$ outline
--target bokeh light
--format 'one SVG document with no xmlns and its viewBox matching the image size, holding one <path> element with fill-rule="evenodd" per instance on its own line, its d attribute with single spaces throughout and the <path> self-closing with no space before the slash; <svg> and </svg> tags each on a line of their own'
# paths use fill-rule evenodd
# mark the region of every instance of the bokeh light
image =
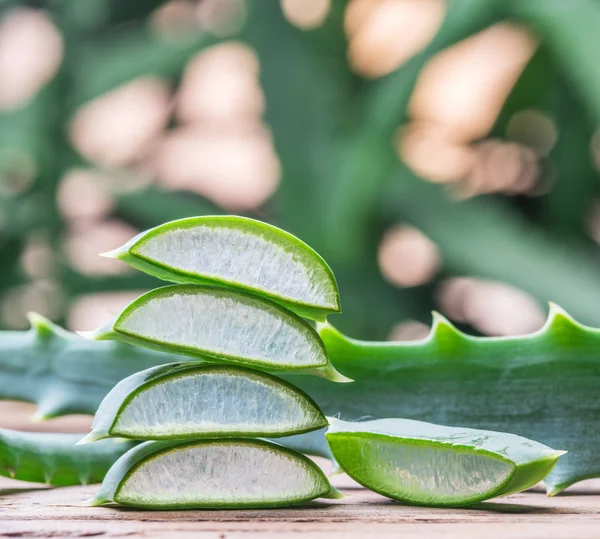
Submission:
<svg viewBox="0 0 600 539">
<path fill-rule="evenodd" d="M 442 0 L 352 0 L 348 5 L 345 17 L 345 29 L 350 41 L 348 53 L 350 63 L 355 71 L 367 77 L 380 77 L 396 69 L 424 48 L 432 39 L 441 25 L 445 14 L 446 2 Z"/>
<path fill-rule="evenodd" d="M 402 287 L 414 287 L 430 281 L 437 271 L 440 263 L 440 256 L 436 245 L 420 231 L 416 228 L 404 225 L 399 225 L 386 232 L 380 243 L 378 259 L 381 272 L 384 278 L 393 284 Z"/>
<path fill-rule="evenodd" d="M 161 80 L 151 77 L 143 77 L 130 82 L 87 103 L 77 113 L 70 125 L 70 137 L 74 146 L 83 156 L 97 164 L 106 167 L 127 165 L 139 159 L 152 141 L 157 137 L 166 125 L 170 114 L 170 94 L 168 84 Z"/>
<path fill-rule="evenodd" d="M 63 53 L 63 41 L 59 31 L 44 11 L 22 7 L 13 10 L 0 19 L 0 83 L 0 111 L 13 109 L 21 106 L 33 98 L 38 91 L 54 76 L 61 64 Z"/>
<path fill-rule="evenodd" d="M 331 6 L 331 0 L 281 0 L 281 6 L 284 14 L 288 21 L 294 25 L 302 29 L 307 30 L 315 28 L 321 25 L 326 18 Z"/>
<path fill-rule="evenodd" d="M 439 291 L 438 299 L 442 312 L 456 321 L 469 323 L 484 334 L 500 336 L 528 334 L 537 330 L 543 326 L 545 319 L 544 313 L 536 301 L 527 293 L 507 284 L 493 281 L 470 278 L 453 278 L 445 281 Z"/>
</svg>

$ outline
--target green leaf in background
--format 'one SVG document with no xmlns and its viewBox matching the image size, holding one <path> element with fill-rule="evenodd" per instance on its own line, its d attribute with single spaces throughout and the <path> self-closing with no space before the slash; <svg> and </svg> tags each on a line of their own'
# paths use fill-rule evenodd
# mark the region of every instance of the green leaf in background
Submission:
<svg viewBox="0 0 600 539">
<path fill-rule="evenodd" d="M 321 383 L 318 379 L 294 378 L 294 382 L 311 395 L 327 415 L 341 414 L 343 418 L 378 417 L 399 417 L 428 421 L 433 423 L 513 433 L 569 452 L 545 480 L 549 494 L 556 494 L 578 481 L 600 475 L 600 461 L 597 450 L 600 440 L 597 421 L 600 416 L 600 402 L 597 397 L 600 383 L 600 330 L 580 325 L 559 308 L 553 305 L 545 327 L 531 335 L 491 338 L 469 336 L 459 331 L 440 315 L 436 315 L 430 337 L 414 342 L 366 342 L 348 338 L 329 325 L 321 325 L 320 332 L 333 363 L 357 381 L 345 385 Z"/>
<path fill-rule="evenodd" d="M 164 224 L 138 235 L 121 247 L 104 255 L 122 260 L 136 268 L 168 281 L 182 283 L 212 284 L 245 290 L 268 298 L 304 316 L 321 320 L 328 314 L 340 311 L 339 294 L 334 276 L 328 265 L 314 250 L 294 236 L 276 227 L 252 219 L 235 216 L 206 216 L 178 220 Z"/>
<path fill-rule="evenodd" d="M 80 443 L 90 442 L 108 437 L 118 437 L 142 440 L 186 439 L 218 437 L 275 437 L 288 436 L 322 428 L 328 423 L 313 400 L 289 383 L 270 375 L 241 367 L 185 364 L 170 364 L 137 373 L 125 379 L 115 386 L 102 402 L 95 416 L 91 432 Z"/>
<path fill-rule="evenodd" d="M 600 46 L 600 36 L 597 31 L 600 24 L 600 4 L 594 0 L 574 0 L 570 2 L 559 0 L 529 0 L 525 2 L 511 0 L 507 2 L 499 2 L 503 11 L 530 24 L 541 37 L 559 63 L 563 72 L 575 87 L 597 120 L 600 120 L 600 72 L 597 67 L 596 60 L 597 51 Z"/>
<path fill-rule="evenodd" d="M 480 197 L 458 203 L 436 186 L 422 181 L 404 167 L 398 165 L 396 171 L 402 182 L 386 193 L 386 215 L 397 220 L 399 215 L 425 233 L 438 247 L 447 270 L 453 274 L 490 278 L 502 282 L 511 283 L 528 292 L 542 303 L 552 301 L 561 305 L 577 318 L 588 324 L 600 325 L 600 312 L 597 307 L 600 302 L 600 275 L 597 256 L 588 250 L 583 242 L 573 241 L 569 242 L 548 233 L 534 224 L 530 224 L 512 208 L 506 204 L 488 197 Z"/>
<path fill-rule="evenodd" d="M 91 332 L 79 332 L 84 337 L 99 340 L 118 340 L 146 347 L 190 356 L 205 360 L 231 362 L 266 370 L 310 373 L 340 382 L 351 381 L 335 370 L 328 360 L 323 343 L 312 326 L 296 315 L 274 303 L 248 294 L 231 290 L 195 285 L 172 285 L 153 290 L 136 299 L 119 314 L 114 322 Z"/>
<path fill-rule="evenodd" d="M 91 503 L 96 506 L 110 502 L 150 509 L 176 509 L 197 508 L 201 509 L 279 507 L 302 503 L 320 497 L 339 497 L 318 466 L 306 457 L 272 442 L 243 439 L 209 440 L 193 442 L 147 442 L 134 448 L 117 461 L 108 473 L 100 489 Z"/>
<path fill-rule="evenodd" d="M 95 483 L 101 482 L 108 470 L 117 459 L 134 445 L 130 442 L 119 440 L 105 440 L 94 446 L 79 447 L 75 445 L 81 434 L 41 433 L 23 432 L 0 428 L 0 475 L 20 480 L 59 486 L 65 486 Z"/>
<path fill-rule="evenodd" d="M 552 469 L 564 451 L 557 451 L 539 443 L 511 434 L 463 428 L 456 428 L 403 419 L 383 419 L 360 422 L 349 422 L 331 419 L 327 439 L 335 459 L 344 471 L 362 485 L 381 494 L 410 504 L 434 506 L 458 506 L 471 504 L 528 489 L 542 480 Z"/>
</svg>

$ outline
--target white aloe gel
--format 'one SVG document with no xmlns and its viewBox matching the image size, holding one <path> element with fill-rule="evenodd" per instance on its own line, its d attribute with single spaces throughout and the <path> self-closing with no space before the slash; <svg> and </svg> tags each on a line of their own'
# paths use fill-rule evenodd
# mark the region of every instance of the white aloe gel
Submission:
<svg viewBox="0 0 600 539">
<path fill-rule="evenodd" d="M 95 416 L 91 432 L 81 443 L 89 442 L 111 436 L 146 440 L 167 439 L 184 439 L 220 436 L 230 437 L 249 436 L 271 437 L 286 436 L 318 429 L 327 425 L 327 421 L 315 403 L 303 392 L 290 384 L 271 375 L 240 367 L 231 366 L 183 363 L 160 366 L 137 373 L 120 382 L 104 399 Z"/>
<path fill-rule="evenodd" d="M 241 439 L 219 440 L 215 439 L 184 443 L 147 442 L 133 449 L 112 466 L 92 504 L 98 505 L 112 501 L 125 505 L 154 509 L 270 507 L 283 506 L 310 500 L 321 496 L 338 497 L 337 491 L 331 487 L 322 471 L 307 458 L 271 442 Z"/>
</svg>

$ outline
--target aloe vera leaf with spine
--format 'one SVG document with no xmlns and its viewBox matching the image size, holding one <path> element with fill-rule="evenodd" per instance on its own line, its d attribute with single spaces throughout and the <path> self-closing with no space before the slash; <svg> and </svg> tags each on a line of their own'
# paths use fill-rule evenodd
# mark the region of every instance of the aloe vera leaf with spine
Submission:
<svg viewBox="0 0 600 539">
<path fill-rule="evenodd" d="M 94 414 L 102 400 L 117 382 L 134 373 L 158 365 L 186 360 L 190 358 L 145 349 L 114 341 L 97 342 L 86 339 L 59 327 L 38 314 L 30 314 L 31 329 L 26 331 L 0 331 L 0 399 L 30 402 L 38 404 L 34 419 L 39 420 L 75 413 Z"/>
<path fill-rule="evenodd" d="M 133 447 L 133 443 L 120 440 L 105 440 L 98 444 L 82 447 L 75 445 L 81 434 L 23 432 L 0 428 L 0 475 L 20 480 L 63 486 L 97 483 L 102 481 L 106 473 L 115 461 L 128 450 Z"/>
<path fill-rule="evenodd" d="M 333 362 L 358 381 L 351 384 L 333 384 L 312 376 L 294 376 L 287 379 L 308 393 L 326 414 L 333 416 L 339 413 L 346 419 L 365 417 L 400 417 L 514 433 L 568 451 L 545 480 L 549 494 L 555 494 L 581 480 L 600 476 L 600 459 L 596 448 L 600 445 L 600 432 L 597 428 L 600 406 L 597 394 L 600 383 L 600 330 L 582 326 L 554 305 L 544 329 L 532 335 L 506 338 L 471 337 L 463 334 L 438 315 L 429 339 L 410 343 L 373 343 L 347 338 L 328 324 L 319 328 Z M 37 419 L 75 413 L 94 413 L 104 397 L 121 379 L 149 367 L 191 359 L 185 356 L 158 352 L 111 341 L 90 341 L 55 326 L 37 314 L 29 331 L 0 331 L 0 398 L 38 403 Z M 309 438 L 326 453 L 326 442 L 319 431 L 299 436 Z"/>
<path fill-rule="evenodd" d="M 565 453 L 516 435 L 491 431 L 451 427 L 404 419 L 384 419 L 360 422 L 349 422 L 331 419 L 327 439 L 334 457 L 343 470 L 360 484 L 385 496 L 412 504 L 438 506 L 462 506 L 522 491 L 540 482 L 554 467 L 559 457 Z"/>
<path fill-rule="evenodd" d="M 119 340 L 146 347 L 188 355 L 200 358 L 240 364 L 263 370 L 297 372 L 308 372 L 340 382 L 349 381 L 335 370 L 329 361 L 323 343 L 314 328 L 303 319 L 275 303 L 243 292 L 199 285 L 170 285 L 150 291 L 132 302 L 108 325 L 95 331 L 80 334 L 99 340 Z"/>
<path fill-rule="evenodd" d="M 346 420 L 369 415 L 374 418 L 397 417 L 511 433 L 568 451 L 544 481 L 550 496 L 581 480 L 600 476 L 600 431 L 597 426 L 600 415 L 600 330 L 583 326 L 553 304 L 546 325 L 535 334 L 511 337 L 472 337 L 461 332 L 436 313 L 429 338 L 411 342 L 365 342 L 346 337 L 329 325 L 322 325 L 319 331 L 333 363 L 357 381 L 352 384 L 334 386 L 304 376 L 293 381 L 314 398 L 326 415 L 341 414 Z"/>
<path fill-rule="evenodd" d="M 236 216 L 203 216 L 172 221 L 141 233 L 121 247 L 104 255 L 122 260 L 143 271 L 165 280 L 178 283 L 212 284 L 242 289 L 268 298 L 306 317 L 323 321 L 328 314 L 340 311 L 339 293 L 335 277 L 326 262 L 309 246 L 294 236 L 274 226 L 252 219 Z"/>
<path fill-rule="evenodd" d="M 306 457 L 275 443 L 262 440 L 228 438 L 230 439 L 210 439 L 187 442 L 176 441 L 146 442 L 129 451 L 112 466 L 91 505 L 100 505 L 111 502 L 142 508 L 157 509 L 282 507 L 301 503 L 320 497 L 340 497 L 319 467 Z"/>
<path fill-rule="evenodd" d="M 218 437 L 274 437 L 289 436 L 323 428 L 328 422 L 314 401 L 302 391 L 285 381 L 262 372 L 236 366 L 188 364 L 168 364 L 153 368 L 135 374 L 118 383 L 102 402 L 95 416 L 91 432 L 80 443 L 111 437 L 118 437 L 142 440 L 187 439 Z"/>
</svg>

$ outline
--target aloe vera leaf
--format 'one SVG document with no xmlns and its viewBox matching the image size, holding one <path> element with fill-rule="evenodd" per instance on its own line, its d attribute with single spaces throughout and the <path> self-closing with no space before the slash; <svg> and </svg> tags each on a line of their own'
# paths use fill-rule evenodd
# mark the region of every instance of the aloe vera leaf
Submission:
<svg viewBox="0 0 600 539">
<path fill-rule="evenodd" d="M 0 399 L 32 402 L 38 404 L 34 419 L 39 420 L 75 413 L 93 414 L 106 394 L 122 379 L 138 371 L 162 364 L 186 360 L 186 356 L 178 356 L 140 348 L 113 341 L 95 342 L 80 337 L 57 326 L 40 315 L 30 314 L 31 329 L 27 331 L 0 331 Z"/>
<path fill-rule="evenodd" d="M 85 332 L 80 335 L 99 340 L 109 339 L 122 341 L 141 346 L 188 355 L 202 359 L 235 363 L 264 370 L 296 372 L 308 372 L 336 381 L 349 381 L 335 370 L 329 361 L 323 343 L 314 328 L 301 318 L 275 303 L 243 292 L 199 285 L 172 285 L 153 290 L 134 300 L 109 325 L 92 332 Z"/>
<path fill-rule="evenodd" d="M 0 428 L 0 475 L 20 480 L 64 486 L 95 483 L 101 482 L 109 469 L 116 460 L 135 444 L 121 440 L 107 440 L 85 447 L 78 447 L 74 445 L 81 435 L 77 434 L 23 432 Z"/>
<path fill-rule="evenodd" d="M 209 365 L 197 365 L 188 363 L 160 366 L 137 373 L 120 382 L 103 400 L 94 418 L 91 433 L 78 443 L 83 443 L 109 437 L 118 437 L 142 440 L 187 439 L 219 437 L 276 437 L 289 436 L 323 428 L 328 422 L 314 401 L 303 392 L 282 379 L 257 371 L 235 366 Z"/>
<path fill-rule="evenodd" d="M 521 491 L 534 486 L 550 472 L 560 456 L 566 453 L 516 435 L 491 431 L 449 427 L 405 419 L 383 419 L 360 422 L 349 422 L 331 419 L 327 439 L 333 455 L 343 470 L 360 484 L 385 496 L 415 505 L 454 506 L 466 505 Z"/>
<path fill-rule="evenodd" d="M 121 247 L 104 255 L 122 260 L 143 271 L 165 280 L 178 283 L 210 284 L 242 289 L 267 298 L 305 317 L 323 321 L 328 314 L 340 311 L 339 291 L 332 271 L 323 259 L 309 246 L 294 236 L 278 228 L 256 220 L 237 216 L 203 216 L 172 221 L 141 233 Z"/>
<path fill-rule="evenodd" d="M 306 457 L 275 443 L 262 440 L 240 439 L 231 438 L 199 440 L 192 442 L 171 441 L 146 442 L 134 448 L 118 460 L 108 472 L 102 485 L 91 504 L 100 505 L 111 502 L 148 509 L 231 508 L 282 507 L 301 503 L 320 497 L 339 497 L 338 493 L 331 485 L 319 467 Z"/>
<path fill-rule="evenodd" d="M 344 418 L 375 417 L 402 417 L 442 424 L 509 432 L 568 451 L 545 480 L 548 493 L 552 495 L 581 480 L 600 476 L 600 432 L 597 427 L 600 410 L 598 391 L 600 385 L 600 330 L 583 326 L 558 307 L 552 304 L 545 327 L 530 335 L 498 338 L 476 337 L 465 335 L 436 313 L 430 337 L 414 342 L 365 342 L 348 338 L 329 325 L 321 325 L 320 332 L 332 361 L 357 381 L 352 384 L 338 385 L 322 383 L 317 379 L 298 378 L 293 381 L 314 398 L 326 415 L 341 414 Z"/>
</svg>

